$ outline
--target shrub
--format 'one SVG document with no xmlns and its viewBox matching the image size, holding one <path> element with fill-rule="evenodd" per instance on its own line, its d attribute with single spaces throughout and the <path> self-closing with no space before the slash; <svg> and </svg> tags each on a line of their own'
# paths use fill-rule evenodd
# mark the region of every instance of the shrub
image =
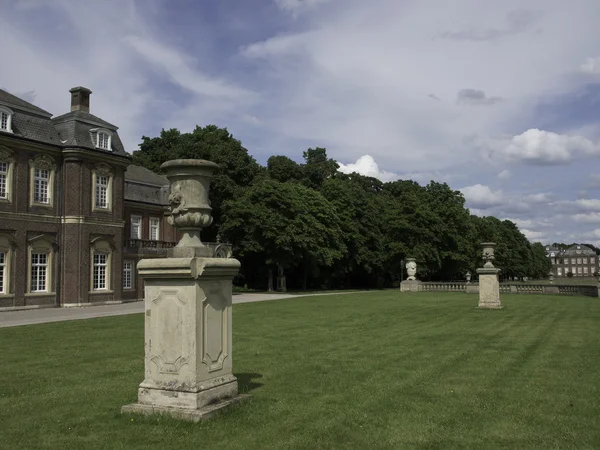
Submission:
<svg viewBox="0 0 600 450">
<path fill-rule="evenodd" d="M 573 273 L 569 271 L 569 272 L 566 273 L 567 277 L 571 278 L 573 277 Z"/>
</svg>

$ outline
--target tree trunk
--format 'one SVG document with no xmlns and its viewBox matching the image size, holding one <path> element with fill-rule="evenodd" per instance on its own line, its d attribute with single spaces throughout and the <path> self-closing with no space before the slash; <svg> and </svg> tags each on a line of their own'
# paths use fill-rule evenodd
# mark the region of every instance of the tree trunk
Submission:
<svg viewBox="0 0 600 450">
<path fill-rule="evenodd" d="M 273 292 L 273 273 L 272 269 L 269 269 L 268 272 L 268 292 Z"/>
</svg>

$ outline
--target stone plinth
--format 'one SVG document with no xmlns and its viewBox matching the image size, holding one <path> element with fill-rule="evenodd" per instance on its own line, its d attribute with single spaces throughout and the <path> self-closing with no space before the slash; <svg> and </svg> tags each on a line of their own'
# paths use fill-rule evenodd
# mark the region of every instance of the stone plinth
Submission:
<svg viewBox="0 0 600 450">
<path fill-rule="evenodd" d="M 418 292 L 422 291 L 422 282 L 419 280 L 405 280 L 401 282 L 400 287 L 401 292 Z"/>
<path fill-rule="evenodd" d="M 485 267 L 477 269 L 479 277 L 479 308 L 492 309 L 499 309 L 503 307 L 500 301 L 500 293 L 498 275 L 500 269 L 492 267 Z"/>
<path fill-rule="evenodd" d="M 192 257 L 188 258 L 166 258 L 140 260 L 138 270 L 145 283 L 145 377 L 138 390 L 138 403 L 122 407 L 122 412 L 159 413 L 182 419 L 196 421 L 209 417 L 222 408 L 239 399 L 237 381 L 232 372 L 232 280 L 241 265 L 237 259 Z"/>
</svg>

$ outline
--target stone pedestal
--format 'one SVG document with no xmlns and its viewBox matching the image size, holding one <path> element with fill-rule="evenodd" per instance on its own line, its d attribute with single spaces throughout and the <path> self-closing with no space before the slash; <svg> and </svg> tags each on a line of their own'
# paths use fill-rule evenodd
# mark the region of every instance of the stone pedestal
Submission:
<svg viewBox="0 0 600 450">
<path fill-rule="evenodd" d="M 405 280 L 401 282 L 400 287 L 401 292 L 418 292 L 422 291 L 422 282 L 419 280 Z"/>
<path fill-rule="evenodd" d="M 498 275 L 500 271 L 500 269 L 492 267 L 485 267 L 477 269 L 479 277 L 479 308 L 492 309 L 500 309 L 503 307 L 500 301 L 500 295 Z"/>
<path fill-rule="evenodd" d="M 237 381 L 232 372 L 232 335 L 231 331 L 232 281 L 241 264 L 235 259 L 192 257 L 194 258 L 181 258 L 146 259 L 139 262 L 138 269 L 145 283 L 145 377 L 138 390 L 138 403 L 121 407 L 123 412 L 162 413 L 187 420 L 198 421 L 239 399 Z"/>
<path fill-rule="evenodd" d="M 232 371 L 232 281 L 240 266 L 240 262 L 232 258 L 213 258 L 211 250 L 200 241 L 200 229 L 212 224 L 211 208 L 208 200 L 210 180 L 219 166 L 206 160 L 172 160 L 161 165 L 171 183 L 169 223 L 181 231 L 182 237 L 178 244 L 168 251 L 168 258 L 140 260 L 137 267 L 145 286 L 145 375 L 138 391 L 138 403 L 122 406 L 122 412 L 136 412 L 146 414 L 164 414 L 181 419 L 196 421 L 209 417 L 221 409 L 239 400 L 237 381 Z"/>
</svg>

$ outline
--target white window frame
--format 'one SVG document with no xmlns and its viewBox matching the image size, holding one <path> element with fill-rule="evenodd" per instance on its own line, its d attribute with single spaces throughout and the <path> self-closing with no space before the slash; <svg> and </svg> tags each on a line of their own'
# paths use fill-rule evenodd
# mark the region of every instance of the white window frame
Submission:
<svg viewBox="0 0 600 450">
<path fill-rule="evenodd" d="M 2 106 L 0 106 L 0 132 L 11 133 L 13 133 L 12 126 L 12 118 L 14 114 L 14 112 L 10 109 L 6 107 Z M 2 127 L 2 117 L 6 115 L 6 127 Z"/>
<path fill-rule="evenodd" d="M 109 241 L 104 238 L 96 238 L 91 242 L 90 257 L 90 271 L 89 290 L 90 294 L 112 293 L 112 274 L 113 250 L 114 250 Z M 101 278 L 101 272 L 104 279 L 104 283 L 98 283 Z M 104 256 L 104 261 L 100 260 L 100 256 Z"/>
<path fill-rule="evenodd" d="M 135 271 L 134 269 L 135 265 L 134 261 L 130 260 L 123 260 L 123 290 L 130 290 L 134 289 L 135 285 L 134 277 Z"/>
<path fill-rule="evenodd" d="M 89 131 L 95 132 L 95 147 L 102 150 L 108 151 L 112 151 L 112 134 L 109 130 L 102 128 L 96 128 Z"/>
<path fill-rule="evenodd" d="M 583 269 L 583 273 L 584 275 L 588 275 L 589 271 L 588 273 L 588 266 L 584 266 Z"/>
<path fill-rule="evenodd" d="M 92 285 L 92 291 L 104 291 L 108 290 L 108 279 L 109 259 L 110 255 L 108 253 L 100 252 L 93 252 Z"/>
<path fill-rule="evenodd" d="M 558 277 L 562 276 L 562 270 L 561 268 L 557 268 L 557 276 L 560 276 Z"/>
<path fill-rule="evenodd" d="M 150 217 L 149 220 L 149 240 L 158 241 L 160 240 L 160 218 L 154 217 Z M 155 232 L 155 236 L 153 238 L 153 232 Z"/>
<path fill-rule="evenodd" d="M 594 257 L 590 257 L 590 264 L 595 264 L 595 259 Z"/>
<path fill-rule="evenodd" d="M 5 202 L 12 203 L 13 179 L 14 164 L 15 160 L 12 156 L 12 152 L 6 148 L 0 148 L 0 167 L 5 166 L 3 169 L 0 169 L 0 183 L 3 187 L 2 191 L 0 191 L 0 202 Z"/>
<path fill-rule="evenodd" d="M 577 267 L 577 271 L 578 275 L 581 275 L 582 273 L 582 267 Z"/>
<path fill-rule="evenodd" d="M 50 170 L 46 169 L 38 168 L 33 168 L 33 202 L 40 204 L 48 205 L 50 201 L 49 187 L 50 185 Z"/>
<path fill-rule="evenodd" d="M 53 247 L 53 243 L 46 236 L 38 236 L 30 241 L 28 249 L 28 265 L 27 292 L 30 294 L 52 294 L 54 283 L 53 277 L 54 257 L 55 250 Z M 35 283 L 35 290 L 34 287 L 34 272 L 37 272 L 36 280 L 39 280 L 39 269 L 34 269 L 34 267 L 40 268 L 45 266 L 45 284 L 44 289 L 40 289 L 38 283 Z M 34 255 L 46 255 L 46 263 L 41 263 L 38 261 L 34 264 Z"/>
<path fill-rule="evenodd" d="M 53 207 L 54 192 L 55 172 L 56 165 L 53 158 L 47 155 L 40 154 L 30 161 L 30 206 L 34 206 Z M 46 189 L 47 190 L 46 194 L 45 202 L 37 200 L 35 195 L 37 180 L 43 179 L 35 173 L 39 170 L 47 171 L 48 175 Z"/>
<path fill-rule="evenodd" d="M 141 240 L 143 235 L 142 231 L 142 216 L 136 215 L 131 215 L 130 218 L 130 231 L 131 239 L 136 239 Z M 138 234 L 134 235 L 134 219 L 136 219 L 139 221 L 139 225 L 137 229 L 137 233 Z"/>
<path fill-rule="evenodd" d="M 577 264 L 580 265 L 582 264 L 582 258 L 577 258 Z"/>
<path fill-rule="evenodd" d="M 32 251 L 30 254 L 30 287 L 29 292 L 34 293 L 46 293 L 50 290 L 48 288 L 49 282 L 48 278 L 49 272 L 49 265 L 50 257 L 49 253 L 37 251 Z M 43 274 L 43 288 L 41 285 L 42 272 Z"/>
<path fill-rule="evenodd" d="M 108 197 L 108 193 L 110 177 L 105 175 L 97 175 L 96 178 L 95 189 L 96 205 L 95 203 L 96 208 L 103 209 L 108 209 L 109 204 Z"/>
<path fill-rule="evenodd" d="M 3 295 L 7 293 L 7 270 L 9 253 L 5 251 L 0 250 L 0 295 Z"/>
</svg>

